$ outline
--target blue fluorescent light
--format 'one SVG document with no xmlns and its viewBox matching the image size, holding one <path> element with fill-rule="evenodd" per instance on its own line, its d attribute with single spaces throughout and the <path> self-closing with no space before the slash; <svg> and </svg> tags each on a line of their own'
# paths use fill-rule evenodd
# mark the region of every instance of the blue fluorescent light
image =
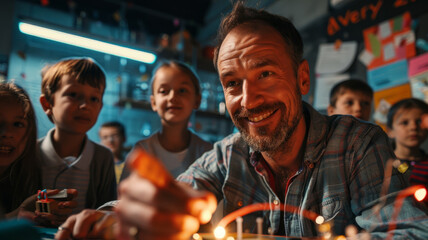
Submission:
<svg viewBox="0 0 428 240">
<path fill-rule="evenodd" d="M 156 60 L 156 56 L 155 54 L 143 51 L 117 45 L 76 35 L 55 30 L 49 28 L 43 27 L 28 23 L 20 22 L 19 25 L 19 29 L 22 33 L 42 38 L 59 42 L 71 45 L 88 49 L 113 55 L 130 59 L 150 64 L 154 63 Z"/>
</svg>

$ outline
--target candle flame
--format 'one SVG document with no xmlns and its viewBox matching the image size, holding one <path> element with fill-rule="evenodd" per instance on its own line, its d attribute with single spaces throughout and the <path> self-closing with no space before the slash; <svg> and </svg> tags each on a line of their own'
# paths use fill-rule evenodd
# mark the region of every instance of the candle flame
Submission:
<svg viewBox="0 0 428 240">
<path fill-rule="evenodd" d="M 224 227 L 218 226 L 214 231 L 214 235 L 216 239 L 223 239 L 225 237 L 226 233 L 226 231 Z"/>
</svg>

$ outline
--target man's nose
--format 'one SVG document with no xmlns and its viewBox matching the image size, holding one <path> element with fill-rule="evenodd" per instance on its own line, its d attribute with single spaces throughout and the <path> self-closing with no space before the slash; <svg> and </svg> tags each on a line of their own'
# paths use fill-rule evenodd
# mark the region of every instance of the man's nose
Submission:
<svg viewBox="0 0 428 240">
<path fill-rule="evenodd" d="M 243 80 L 242 91 L 242 95 L 241 106 L 247 109 L 253 109 L 262 104 L 263 102 L 263 98 L 262 91 L 261 87 L 254 83 L 247 80 Z"/>
</svg>

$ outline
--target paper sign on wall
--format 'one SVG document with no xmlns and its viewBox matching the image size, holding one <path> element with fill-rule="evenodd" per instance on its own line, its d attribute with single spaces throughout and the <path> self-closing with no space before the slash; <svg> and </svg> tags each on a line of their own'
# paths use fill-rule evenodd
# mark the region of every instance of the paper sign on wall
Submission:
<svg viewBox="0 0 428 240">
<path fill-rule="evenodd" d="M 350 74 L 342 74 L 338 75 L 330 75 L 318 76 L 316 79 L 316 83 L 314 104 L 314 108 L 318 110 L 323 110 L 327 109 L 328 106 L 330 101 L 329 94 L 333 86 L 337 83 L 346 80 L 350 78 Z"/>
<path fill-rule="evenodd" d="M 428 53 L 416 57 L 409 60 L 409 78 L 410 80 L 413 97 L 423 100 L 428 103 Z"/>
<path fill-rule="evenodd" d="M 341 73 L 347 70 L 352 64 L 355 58 L 357 51 L 357 42 L 342 42 L 338 48 L 334 43 L 320 44 L 317 58 L 315 70 L 317 74 L 334 74 Z"/>
<path fill-rule="evenodd" d="M 389 64 L 388 65 L 376 68 L 367 72 L 367 76 L 368 82 L 375 92 L 378 91 L 407 83 L 408 83 L 408 77 L 407 60 L 402 60 L 397 62 Z"/>
</svg>

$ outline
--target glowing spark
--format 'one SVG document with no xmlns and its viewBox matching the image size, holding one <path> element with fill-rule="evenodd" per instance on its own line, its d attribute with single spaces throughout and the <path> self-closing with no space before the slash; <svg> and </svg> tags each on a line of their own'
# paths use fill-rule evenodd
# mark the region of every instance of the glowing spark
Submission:
<svg viewBox="0 0 428 240">
<path fill-rule="evenodd" d="M 337 240 L 346 240 L 346 237 L 342 235 L 338 236 L 334 239 Z"/>
<path fill-rule="evenodd" d="M 204 223 L 205 223 L 209 222 L 212 216 L 211 212 L 207 209 L 205 210 L 203 210 L 200 215 L 200 221 Z"/>
<path fill-rule="evenodd" d="M 194 240 L 200 240 L 201 238 L 199 234 L 195 233 L 196 234 L 192 234 L 194 235 L 192 236 Z"/>
<path fill-rule="evenodd" d="M 417 201 L 421 201 L 425 198 L 427 194 L 427 190 L 425 188 L 421 188 L 417 190 L 416 190 L 414 194 L 415 197 Z"/>
<path fill-rule="evenodd" d="M 351 238 L 356 236 L 358 234 L 358 230 L 356 226 L 352 225 L 348 225 L 345 229 L 345 233 L 346 237 L 347 237 Z"/>
<path fill-rule="evenodd" d="M 331 225 L 328 223 L 324 223 L 326 224 L 321 224 L 318 229 L 320 233 L 325 233 L 330 231 L 331 229 Z"/>
<path fill-rule="evenodd" d="M 405 198 L 412 195 L 416 195 L 416 192 L 421 189 L 425 189 L 423 185 L 414 185 L 400 191 L 397 196 L 396 199 L 394 206 L 394 212 L 392 213 L 390 222 L 388 232 L 387 238 L 388 240 L 393 238 L 393 231 L 396 227 L 396 220 L 398 216 Z M 426 194 L 426 190 L 425 190 L 425 194 Z"/>
<path fill-rule="evenodd" d="M 250 213 L 258 211 L 263 211 L 270 210 L 271 208 L 271 203 L 255 203 L 257 204 L 248 205 L 228 214 L 219 222 L 218 226 L 225 228 L 230 222 L 234 221 L 237 217 L 244 216 Z M 289 205 L 280 204 L 279 208 L 280 206 L 281 211 L 296 213 L 301 213 L 304 217 L 314 221 L 319 215 L 314 212 L 297 207 Z"/>
<path fill-rule="evenodd" d="M 315 221 L 317 224 L 321 224 L 324 223 L 325 219 L 321 216 L 317 216 L 319 217 L 316 217 Z"/>
<path fill-rule="evenodd" d="M 214 235 L 216 239 L 221 239 L 225 237 L 226 233 L 226 231 L 224 227 L 218 226 L 214 231 Z"/>
<path fill-rule="evenodd" d="M 332 233 L 330 232 L 328 232 L 324 234 L 323 238 L 326 239 L 331 239 L 332 235 Z"/>
</svg>

